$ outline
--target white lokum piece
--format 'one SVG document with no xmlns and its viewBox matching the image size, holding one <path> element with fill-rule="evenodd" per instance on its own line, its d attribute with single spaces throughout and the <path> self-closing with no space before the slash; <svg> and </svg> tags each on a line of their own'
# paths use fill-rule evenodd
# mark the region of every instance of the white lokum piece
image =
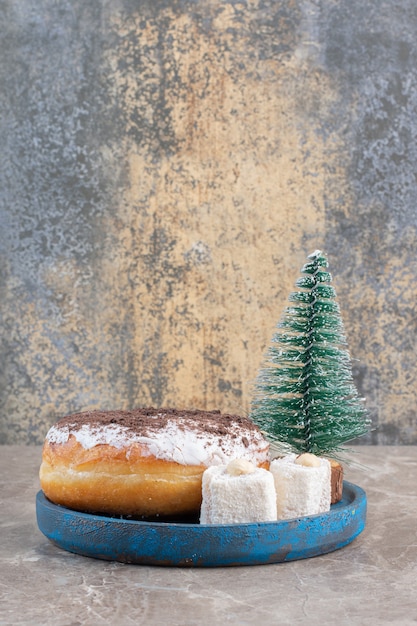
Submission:
<svg viewBox="0 0 417 626">
<path fill-rule="evenodd" d="M 274 478 L 277 506 L 277 519 L 287 519 L 307 516 L 329 511 L 331 502 L 331 466 L 329 460 L 307 453 L 302 455 L 290 454 L 284 457 L 273 460 L 270 465 L 270 471 Z"/>
<path fill-rule="evenodd" d="M 273 476 L 269 471 L 256 467 L 251 463 L 242 459 L 237 459 L 226 465 L 209 467 L 203 474 L 202 483 L 202 502 L 200 520 L 200 524 L 227 524 L 276 521 L 276 496 Z"/>
</svg>

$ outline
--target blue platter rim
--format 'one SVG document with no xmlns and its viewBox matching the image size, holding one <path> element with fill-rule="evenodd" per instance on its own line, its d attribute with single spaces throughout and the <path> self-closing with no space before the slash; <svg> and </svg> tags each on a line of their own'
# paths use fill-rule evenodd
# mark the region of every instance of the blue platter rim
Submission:
<svg viewBox="0 0 417 626">
<path fill-rule="evenodd" d="M 206 525 L 178 522 L 142 521 L 84 513 L 53 504 L 40 490 L 36 497 L 36 513 L 39 530 L 54 544 L 67 551 L 92 558 L 133 564 L 178 567 L 212 567 L 279 563 L 318 556 L 337 550 L 349 544 L 364 530 L 366 522 L 367 499 L 364 489 L 344 480 L 342 499 L 327 512 L 321 514 L 273 522 L 220 525 Z"/>
</svg>

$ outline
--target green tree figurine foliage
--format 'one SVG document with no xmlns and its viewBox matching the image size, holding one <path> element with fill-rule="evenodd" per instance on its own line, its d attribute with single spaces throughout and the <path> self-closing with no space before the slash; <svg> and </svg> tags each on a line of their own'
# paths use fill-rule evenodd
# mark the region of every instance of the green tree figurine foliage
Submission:
<svg viewBox="0 0 417 626">
<path fill-rule="evenodd" d="M 267 437 L 281 449 L 298 453 L 309 452 L 320 455 L 337 457 L 344 443 L 367 433 L 371 427 L 363 401 L 358 395 L 353 379 L 351 362 L 335 291 L 331 285 L 332 275 L 327 271 L 328 263 L 326 256 L 320 251 L 314 251 L 301 271 L 302 275 L 296 282 L 297 291 L 291 293 L 289 299 L 290 305 L 285 310 L 266 356 L 265 366 L 260 370 L 256 383 L 251 409 L 251 418 L 265 433 Z"/>
</svg>

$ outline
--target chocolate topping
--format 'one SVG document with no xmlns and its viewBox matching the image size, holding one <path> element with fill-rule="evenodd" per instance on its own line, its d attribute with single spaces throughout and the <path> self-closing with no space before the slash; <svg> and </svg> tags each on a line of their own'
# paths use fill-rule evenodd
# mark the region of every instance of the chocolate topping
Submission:
<svg viewBox="0 0 417 626">
<path fill-rule="evenodd" d="M 116 424 L 132 432 L 145 436 L 149 436 L 154 432 L 164 428 L 168 422 L 175 420 L 179 428 L 190 429 L 199 432 L 220 435 L 231 435 L 230 428 L 232 422 L 234 426 L 240 426 L 247 431 L 259 432 L 258 428 L 249 418 L 227 414 L 223 414 L 219 411 L 187 410 L 181 410 L 173 408 L 158 408 L 149 407 L 130 410 L 112 410 L 106 411 L 96 410 L 83 412 L 70 415 L 63 418 L 55 425 L 59 428 L 69 426 L 73 432 L 81 429 L 84 424 L 95 427 L 101 427 L 111 424 Z M 245 442 L 247 446 L 247 438 L 244 436 Z"/>
</svg>

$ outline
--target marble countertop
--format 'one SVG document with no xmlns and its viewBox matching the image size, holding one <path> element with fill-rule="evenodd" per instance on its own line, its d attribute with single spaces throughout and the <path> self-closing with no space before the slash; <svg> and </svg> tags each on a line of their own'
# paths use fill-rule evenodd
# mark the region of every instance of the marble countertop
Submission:
<svg viewBox="0 0 417 626">
<path fill-rule="evenodd" d="M 100 624 L 193 626 L 198 625 L 263 626 L 333 624 L 340 626 L 410 625 L 417 624 L 417 447 L 358 446 L 352 457 L 357 465 L 345 468 L 345 478 L 363 488 L 367 494 L 368 512 L 365 530 L 348 546 L 323 556 L 280 564 L 223 568 L 172 568 L 132 565 L 96 560 L 66 552 L 54 546 L 38 530 L 35 512 L 35 497 L 39 488 L 38 475 L 41 453 L 40 447 L 0 446 L 0 518 L 1 540 L 0 569 L 0 626 L 14 625 L 95 626 Z"/>
</svg>

